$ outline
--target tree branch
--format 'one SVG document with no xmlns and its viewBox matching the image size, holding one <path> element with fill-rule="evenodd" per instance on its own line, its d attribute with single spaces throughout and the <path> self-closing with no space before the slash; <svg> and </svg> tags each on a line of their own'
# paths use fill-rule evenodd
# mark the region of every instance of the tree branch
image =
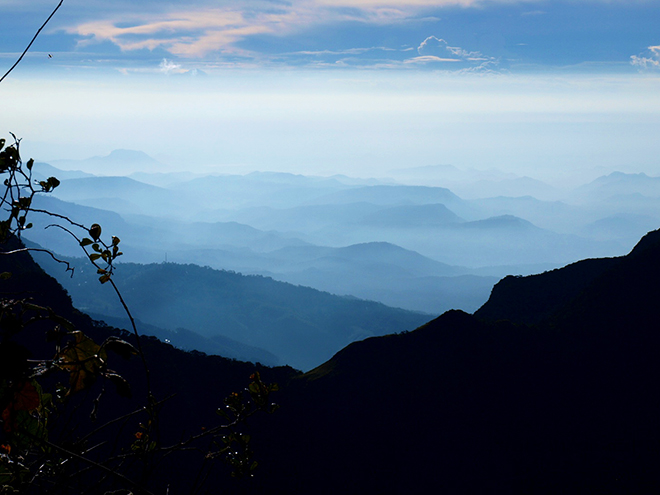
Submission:
<svg viewBox="0 0 660 495">
<path fill-rule="evenodd" d="M 60 0 L 59 4 L 55 8 L 50 15 L 38 30 L 28 45 L 22 53 L 18 59 L 6 73 L 0 79 L 0 84 L 6 78 L 21 61 L 36 39 L 40 33 L 61 6 L 64 0 Z"/>
</svg>

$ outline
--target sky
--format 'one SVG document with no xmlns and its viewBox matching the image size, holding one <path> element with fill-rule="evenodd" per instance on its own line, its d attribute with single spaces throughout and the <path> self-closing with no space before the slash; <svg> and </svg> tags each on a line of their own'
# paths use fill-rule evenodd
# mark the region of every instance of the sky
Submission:
<svg viewBox="0 0 660 495">
<path fill-rule="evenodd" d="M 0 133 L 14 132 L 23 138 L 23 151 L 43 160 L 82 159 L 119 149 L 139 149 L 163 161 L 163 169 L 224 172 L 267 170 L 326 175 L 386 176 L 390 169 L 446 164 L 464 168 L 493 169 L 557 181 L 577 172 L 620 170 L 660 175 L 660 0 L 256 0 L 129 1 L 66 0 L 18 67 L 0 85 Z M 0 0 L 0 73 L 7 71 L 58 2 L 49 0 Z"/>
</svg>

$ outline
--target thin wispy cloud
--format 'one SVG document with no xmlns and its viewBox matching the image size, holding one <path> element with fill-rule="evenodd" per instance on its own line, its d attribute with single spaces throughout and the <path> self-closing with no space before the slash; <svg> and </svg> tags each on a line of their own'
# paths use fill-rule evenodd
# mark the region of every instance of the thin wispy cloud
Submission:
<svg viewBox="0 0 660 495">
<path fill-rule="evenodd" d="M 472 51 L 456 46 L 451 46 L 446 40 L 433 36 L 429 36 L 421 42 L 417 49 L 418 56 L 405 61 L 408 63 L 423 64 L 442 62 L 447 62 L 462 63 L 461 71 L 482 71 L 486 70 L 491 71 L 495 70 L 499 63 L 496 58 L 486 56 L 479 51 Z"/>
</svg>

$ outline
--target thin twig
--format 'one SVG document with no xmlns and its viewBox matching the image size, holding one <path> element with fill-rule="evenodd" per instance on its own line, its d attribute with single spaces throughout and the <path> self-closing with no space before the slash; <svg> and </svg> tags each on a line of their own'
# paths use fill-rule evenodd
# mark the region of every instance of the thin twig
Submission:
<svg viewBox="0 0 660 495">
<path fill-rule="evenodd" d="M 36 39 L 40 33 L 46 25 L 51 19 L 60 7 L 64 0 L 60 0 L 59 4 L 57 6 L 43 24 L 38 30 L 28 45 L 22 53 L 18 59 L 6 73 L 0 79 L 0 83 L 6 78 L 21 61 Z"/>
<path fill-rule="evenodd" d="M 154 495 L 146 489 L 125 476 L 105 466 L 61 446 L 42 438 L 37 438 L 27 432 L 27 434 L 47 446 L 71 457 L 79 460 L 105 472 L 122 481 L 128 485 L 147 495 Z"/>
<path fill-rule="evenodd" d="M 62 264 L 66 264 L 66 272 L 71 271 L 71 277 L 73 277 L 74 271 L 69 262 L 62 260 L 58 258 L 50 251 L 46 249 L 38 248 L 31 248 L 27 247 L 9 251 L 0 251 L 0 255 L 8 255 L 15 254 L 23 252 L 42 252 L 48 254 L 55 261 Z"/>
</svg>

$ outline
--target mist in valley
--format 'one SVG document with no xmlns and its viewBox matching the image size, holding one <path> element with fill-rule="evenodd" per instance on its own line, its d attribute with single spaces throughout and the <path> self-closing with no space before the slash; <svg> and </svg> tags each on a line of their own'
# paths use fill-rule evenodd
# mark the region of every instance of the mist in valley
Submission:
<svg viewBox="0 0 660 495">
<path fill-rule="evenodd" d="M 57 176 L 63 182 L 52 195 L 39 197 L 38 206 L 86 223 L 97 222 L 122 240 L 124 254 L 117 268 L 118 278 L 139 301 L 137 315 L 146 328 L 179 346 L 273 364 L 288 364 L 309 370 L 355 339 L 410 329 L 452 308 L 473 312 L 486 302 L 495 283 L 504 276 L 540 273 L 586 258 L 619 256 L 629 252 L 639 238 L 659 225 L 660 177 L 615 171 L 566 187 L 496 169 L 476 170 L 444 165 L 387 170 L 383 177 L 322 176 L 258 171 L 242 174 L 169 173 L 140 171 L 124 176 L 98 175 L 80 171 L 102 166 L 111 171 L 117 162 L 146 170 L 157 167 L 159 161 L 139 151 L 117 150 L 103 157 L 35 164 L 35 178 Z M 257 284 L 249 292 L 269 281 L 287 283 L 269 291 L 290 296 L 287 302 L 266 303 L 276 308 L 270 318 L 248 306 L 240 309 L 225 302 L 236 286 L 220 289 L 209 280 L 208 284 L 184 291 L 189 296 L 175 298 L 163 309 L 164 294 L 187 285 L 188 271 L 173 270 L 171 275 L 147 282 L 137 267 L 145 264 L 163 272 L 173 265 L 206 267 L 243 276 L 232 284 Z M 85 259 L 71 259 L 78 272 L 71 278 L 55 264 L 40 261 L 70 291 L 77 306 L 101 318 L 121 318 L 122 311 L 118 304 L 108 306 L 102 298 L 90 297 L 89 285 L 94 283 L 93 274 L 85 275 Z M 294 296 L 295 286 L 308 287 L 342 302 L 321 304 L 331 307 L 338 303 L 353 320 L 354 331 L 316 329 L 319 319 L 336 317 L 289 309 L 299 303 L 300 295 Z M 49 246 L 62 256 L 80 257 L 79 247 L 61 229 L 45 228 L 50 219 L 34 217 L 35 228 L 25 235 L 31 242 Z M 378 311 L 403 310 L 409 324 L 390 317 L 390 324 L 378 329 L 356 318 L 352 301 L 379 302 Z M 197 319 L 190 307 L 196 299 L 203 307 L 222 307 L 222 316 Z M 256 337 L 259 326 L 275 335 L 275 339 Z M 283 329 L 298 325 L 303 333 L 296 337 Z M 137 288 L 157 294 L 145 300 Z M 324 339 L 325 332 L 343 334 L 338 338 Z M 219 346 L 221 338 L 234 344 Z M 321 349 L 319 356 L 309 349 Z"/>
</svg>

